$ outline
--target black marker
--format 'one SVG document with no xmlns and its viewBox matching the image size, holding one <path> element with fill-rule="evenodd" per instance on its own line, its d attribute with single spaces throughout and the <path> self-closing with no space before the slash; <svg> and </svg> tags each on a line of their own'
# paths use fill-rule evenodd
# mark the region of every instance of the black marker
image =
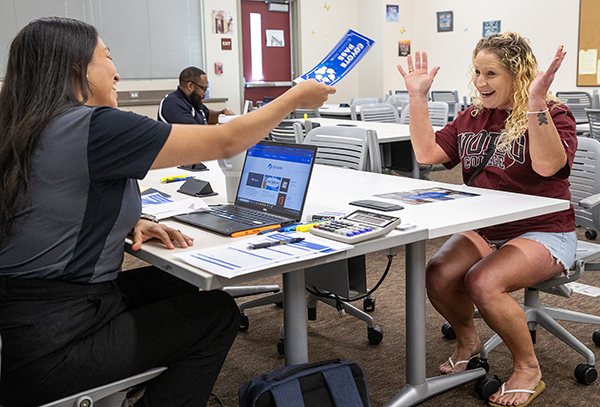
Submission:
<svg viewBox="0 0 600 407">
<path fill-rule="evenodd" d="M 306 239 L 305 238 L 299 237 L 296 238 L 286 239 L 278 241 L 267 242 L 255 244 L 250 245 L 248 248 L 251 249 L 257 249 L 270 247 L 278 245 L 294 243 L 297 243 L 302 241 Z"/>
</svg>

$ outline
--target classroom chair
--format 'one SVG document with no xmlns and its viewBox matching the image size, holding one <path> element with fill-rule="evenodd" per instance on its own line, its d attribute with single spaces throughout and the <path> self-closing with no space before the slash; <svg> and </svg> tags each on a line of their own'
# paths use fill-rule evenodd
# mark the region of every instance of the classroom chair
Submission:
<svg viewBox="0 0 600 407">
<path fill-rule="evenodd" d="M 583 92 L 557 92 L 556 97 L 569 108 L 572 112 L 575 118 L 577 124 L 583 123 L 587 123 L 588 119 L 586 114 L 585 109 L 592 108 L 592 99 L 591 95 L 587 92 Z"/>
<path fill-rule="evenodd" d="M 585 109 L 585 110 L 590 128 L 590 133 L 584 133 L 584 136 L 590 137 L 600 141 L 600 109 L 596 108 L 597 109 Z"/>
<path fill-rule="evenodd" d="M 560 320 L 600 325 L 600 316 L 542 305 L 539 296 L 541 291 L 548 293 L 570 298 L 574 290 L 566 284 L 578 280 L 584 271 L 600 271 L 600 263 L 591 262 L 600 258 L 600 245 L 580 240 L 578 243 L 576 259 L 571 269 L 571 274 L 567 277 L 562 274 L 528 288 L 524 288 L 524 301 L 522 305 L 526 315 L 532 339 L 535 345 L 536 339 L 536 327 L 540 325 L 584 357 L 586 362 L 575 367 L 574 376 L 581 384 L 591 384 L 597 379 L 594 353 L 559 324 L 556 320 Z M 583 226 L 593 224 L 596 230 L 600 227 L 600 166 L 596 165 L 600 162 L 600 141 L 590 138 L 578 137 L 578 146 L 570 177 L 571 202 L 575 208 L 576 224 Z M 485 343 L 479 359 L 474 359 L 470 367 L 490 367 L 487 361 L 489 352 L 503 342 L 499 336 L 495 335 Z M 600 347 L 600 329 L 591 334 L 594 343 Z M 446 324 L 444 334 L 452 333 Z M 481 316 L 476 312 L 476 318 Z"/>
<path fill-rule="evenodd" d="M 378 98 L 359 98 L 355 99 L 351 99 L 350 107 L 351 109 L 351 120 L 358 120 L 358 110 L 360 110 L 355 107 L 357 106 L 367 104 L 371 104 L 380 103 L 382 99 Z"/>
<path fill-rule="evenodd" d="M 339 126 L 324 126 L 315 128 L 308 132 L 304 140 L 305 144 L 318 145 L 315 163 L 381 173 L 381 163 L 376 132 L 372 130 Z M 305 269 L 307 287 L 336 292 L 337 295 L 347 297 L 357 290 L 361 294 L 366 294 L 366 271 L 364 255 L 356 258 L 330 263 L 320 266 Z M 318 296 L 308 292 L 307 297 L 308 317 L 312 320 L 316 318 L 316 304 L 320 301 L 334 307 L 343 309 L 347 313 L 367 323 L 367 338 L 371 344 L 379 344 L 383 338 L 383 332 L 370 315 L 347 302 L 341 302 L 331 296 Z M 246 309 L 264 305 L 282 302 L 284 293 L 280 292 L 275 294 L 250 301 L 239 305 L 241 316 L 241 324 L 240 329 L 245 330 L 249 328 L 249 319 L 245 313 Z M 368 295 L 363 302 L 363 309 L 370 311 L 374 309 L 374 299 Z M 284 351 L 283 330 L 277 345 L 278 352 L 283 355 Z"/>
<path fill-rule="evenodd" d="M 159 367 L 147 371 L 124 379 L 72 395 L 53 402 L 45 404 L 39 407 L 92 407 L 95 402 L 117 393 L 128 389 L 150 380 L 159 375 L 168 368 L 165 367 Z M 128 406 L 127 401 L 124 399 L 122 407 Z M 0 337 L 0 361 L 1 355 L 2 343 Z"/>
<path fill-rule="evenodd" d="M 430 94 L 431 101 L 436 102 L 446 102 L 449 107 L 449 121 L 454 120 L 457 116 L 460 109 L 460 102 L 457 91 L 431 91 Z"/>
</svg>

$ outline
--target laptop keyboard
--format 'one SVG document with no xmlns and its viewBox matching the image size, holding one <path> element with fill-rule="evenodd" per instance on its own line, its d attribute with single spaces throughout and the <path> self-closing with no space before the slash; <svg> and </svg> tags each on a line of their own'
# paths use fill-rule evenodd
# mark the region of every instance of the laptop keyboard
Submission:
<svg viewBox="0 0 600 407">
<path fill-rule="evenodd" d="M 282 219 L 281 217 L 238 206 L 228 205 L 212 207 L 208 214 L 228 219 L 234 220 L 246 225 L 253 226 L 269 223 L 279 223 Z"/>
</svg>

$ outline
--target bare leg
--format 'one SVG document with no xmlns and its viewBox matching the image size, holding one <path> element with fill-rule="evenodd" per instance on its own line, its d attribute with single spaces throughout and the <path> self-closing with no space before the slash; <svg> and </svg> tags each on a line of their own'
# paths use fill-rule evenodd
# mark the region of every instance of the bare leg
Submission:
<svg viewBox="0 0 600 407">
<path fill-rule="evenodd" d="M 432 258 L 427 267 L 427 292 L 431 303 L 446 319 L 452 326 L 457 336 L 458 342 L 457 347 L 451 357 L 454 363 L 469 359 L 481 350 L 481 343 L 475 328 L 473 320 L 474 312 L 474 304 L 465 285 L 465 277 L 469 269 L 492 251 L 487 242 L 476 233 L 471 231 L 452 236 Z M 453 368 L 448 360 L 440 366 L 441 373 L 450 373 L 464 371 L 467 363 L 457 365 Z"/>
<path fill-rule="evenodd" d="M 563 267 L 556 261 L 542 244 L 528 239 L 514 239 L 473 266 L 467 274 L 465 281 L 470 296 L 486 322 L 503 340 L 513 355 L 513 374 L 505 385 L 506 390 L 517 389 L 533 390 L 542 376 L 530 336 L 524 311 L 509 293 L 545 280 L 563 271 Z M 529 393 L 510 393 L 500 397 L 500 390 L 489 398 L 499 405 L 518 405 L 527 401 Z"/>
</svg>

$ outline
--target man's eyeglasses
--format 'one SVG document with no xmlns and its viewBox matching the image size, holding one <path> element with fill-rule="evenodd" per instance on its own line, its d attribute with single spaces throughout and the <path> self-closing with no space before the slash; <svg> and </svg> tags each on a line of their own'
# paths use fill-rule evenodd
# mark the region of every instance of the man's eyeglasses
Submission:
<svg viewBox="0 0 600 407">
<path fill-rule="evenodd" d="M 206 87 L 202 86 L 197 83 L 193 81 L 188 81 L 191 83 L 192 83 L 197 86 L 205 93 L 206 93 L 206 92 L 208 88 L 209 87 Z"/>
</svg>

